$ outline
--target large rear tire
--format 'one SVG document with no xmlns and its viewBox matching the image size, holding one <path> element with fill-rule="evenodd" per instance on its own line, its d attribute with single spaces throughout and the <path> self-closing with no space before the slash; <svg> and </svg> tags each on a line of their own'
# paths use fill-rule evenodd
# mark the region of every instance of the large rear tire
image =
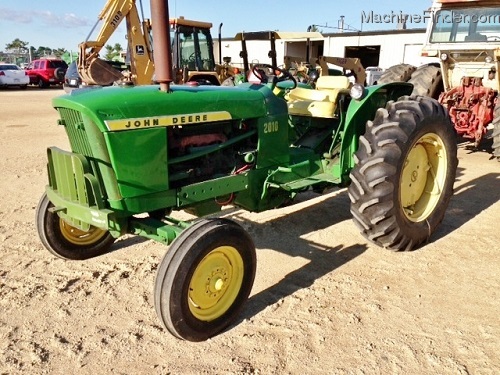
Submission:
<svg viewBox="0 0 500 375">
<path fill-rule="evenodd" d="M 411 77 L 412 73 L 416 70 L 415 66 L 408 64 L 400 64 L 389 67 L 391 68 L 386 69 L 378 80 L 377 84 L 379 85 L 388 83 L 397 82 L 407 82 Z"/>
<path fill-rule="evenodd" d="M 365 134 L 361 136 L 359 148 L 355 155 L 356 164 L 351 173 L 351 183 L 348 190 L 354 223 L 359 227 L 363 236 L 379 246 L 393 250 L 412 250 L 427 241 L 443 218 L 450 199 L 452 195 L 457 165 L 457 153 L 456 138 L 453 126 L 446 111 L 436 100 L 426 97 L 402 97 L 398 101 L 388 103 L 387 108 L 378 110 L 373 121 L 368 121 Z"/>
<path fill-rule="evenodd" d="M 219 333 L 234 322 L 251 292 L 256 272 L 256 258 L 255 247 L 251 238 L 239 225 L 232 221 L 222 218 L 217 219 L 203 219 L 182 232 L 173 242 L 159 265 L 155 281 L 154 298 L 155 307 L 158 317 L 169 332 L 178 338 L 196 342 L 205 340 Z"/>
<path fill-rule="evenodd" d="M 443 90 L 443 83 L 442 78 L 441 71 L 440 67 L 432 65 L 426 65 L 420 67 L 414 71 L 411 77 L 408 82 L 413 84 L 414 88 L 411 95 L 427 96 L 438 100 L 440 94 Z"/>
<path fill-rule="evenodd" d="M 98 256 L 108 252 L 115 239 L 111 236 L 110 232 L 91 226 L 88 231 L 83 231 L 70 225 L 59 217 L 57 213 L 54 213 L 49 210 L 53 205 L 44 193 L 41 198 L 36 209 L 36 225 L 39 236 L 42 243 L 52 254 L 64 259 L 71 260 L 83 260 Z"/>
</svg>

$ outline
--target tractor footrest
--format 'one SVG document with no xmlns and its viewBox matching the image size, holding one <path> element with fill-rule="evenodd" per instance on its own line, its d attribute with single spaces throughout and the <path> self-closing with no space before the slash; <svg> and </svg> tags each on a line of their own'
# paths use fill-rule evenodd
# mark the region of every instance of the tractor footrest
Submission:
<svg viewBox="0 0 500 375">
<path fill-rule="evenodd" d="M 308 187 L 319 183 L 326 182 L 334 184 L 340 184 L 341 180 L 327 173 L 322 173 L 297 180 L 281 184 L 279 184 L 279 187 L 287 191 L 291 191 L 300 190 L 306 187 Z"/>
</svg>

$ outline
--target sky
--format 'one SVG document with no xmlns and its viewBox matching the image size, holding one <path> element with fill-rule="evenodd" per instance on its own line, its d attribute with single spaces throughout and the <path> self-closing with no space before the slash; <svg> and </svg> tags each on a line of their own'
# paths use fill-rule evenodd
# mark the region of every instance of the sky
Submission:
<svg viewBox="0 0 500 375">
<path fill-rule="evenodd" d="M 407 14 L 417 20 L 431 4 L 431 0 L 404 2 L 400 0 L 362 0 L 354 1 L 316 0 L 310 3 L 296 0 L 282 2 L 265 0 L 254 0 L 247 2 L 240 2 L 241 6 L 234 2 L 205 1 L 195 0 L 189 1 L 169 0 L 169 13 L 171 18 L 182 16 L 188 19 L 210 22 L 213 24 L 212 35 L 215 40 L 218 36 L 219 27 L 222 22 L 221 33 L 223 39 L 233 37 L 239 32 L 270 30 L 289 31 L 306 31 L 309 25 L 317 25 L 318 29 L 324 33 L 338 32 L 339 21 L 343 15 L 346 29 L 363 31 L 393 29 L 397 27 L 397 14 Z M 86 40 L 107 0 L 0 0 L 0 51 L 5 50 L 5 46 L 17 38 L 34 47 L 64 48 L 69 51 L 78 51 L 78 44 Z M 120 43 L 125 48 L 125 21 L 118 29 L 106 44 Z M 145 18 L 151 18 L 150 9 L 150 0 L 142 0 Z M 425 20 L 420 23 L 413 22 L 407 28 L 425 28 Z M 140 13 L 140 0 L 136 2 Z"/>
</svg>

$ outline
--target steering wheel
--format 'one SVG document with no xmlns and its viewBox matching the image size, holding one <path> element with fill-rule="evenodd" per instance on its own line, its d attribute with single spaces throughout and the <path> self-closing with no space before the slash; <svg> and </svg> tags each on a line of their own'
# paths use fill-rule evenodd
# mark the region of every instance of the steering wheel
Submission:
<svg viewBox="0 0 500 375">
<path fill-rule="evenodd" d="M 272 76 L 272 85 L 271 89 L 274 89 L 279 82 L 287 81 L 289 80 L 293 82 L 293 87 L 289 88 L 291 90 L 297 87 L 297 82 L 294 76 L 286 70 L 278 67 L 273 66 L 269 64 L 254 64 L 251 70 L 252 74 L 256 77 L 263 83 L 269 83 L 269 80 Z"/>
</svg>

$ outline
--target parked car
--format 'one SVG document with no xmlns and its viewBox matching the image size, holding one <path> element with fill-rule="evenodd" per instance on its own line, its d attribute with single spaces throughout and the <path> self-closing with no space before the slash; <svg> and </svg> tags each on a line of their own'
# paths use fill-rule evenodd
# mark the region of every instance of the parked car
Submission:
<svg viewBox="0 0 500 375">
<path fill-rule="evenodd" d="M 82 80 L 78 72 L 77 66 L 76 62 L 72 62 L 68 67 L 65 74 L 64 81 L 63 85 L 64 91 L 68 93 L 72 91 L 73 89 L 82 87 Z"/>
<path fill-rule="evenodd" d="M 14 64 L 10 64 L 0 63 L 0 87 L 17 86 L 25 90 L 30 81 L 30 79 L 25 70 L 23 70 Z"/>
<path fill-rule="evenodd" d="M 62 85 L 64 81 L 64 77 L 68 66 L 65 60 L 53 58 L 45 58 L 41 59 L 38 59 L 31 62 L 26 70 L 30 79 L 30 84 L 38 85 L 41 89 L 52 85 Z"/>
</svg>

